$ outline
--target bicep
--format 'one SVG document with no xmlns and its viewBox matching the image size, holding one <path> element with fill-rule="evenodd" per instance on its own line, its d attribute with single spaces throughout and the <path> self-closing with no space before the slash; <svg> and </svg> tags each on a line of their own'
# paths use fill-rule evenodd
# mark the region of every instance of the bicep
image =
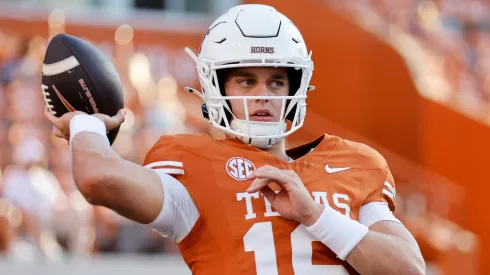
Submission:
<svg viewBox="0 0 490 275">
<path fill-rule="evenodd" d="M 72 142 L 72 158 L 73 174 L 75 182 L 78 188 L 84 196 L 91 204 L 104 206 L 113 210 L 125 217 L 140 223 L 147 223 L 152 221 L 158 214 L 163 204 L 163 192 L 158 175 L 152 171 L 141 166 L 121 158 L 110 146 L 104 142 L 103 137 L 89 132 L 76 135 Z"/>
<path fill-rule="evenodd" d="M 110 208 L 119 214 L 138 223 L 146 224 L 151 222 L 157 217 L 161 210 L 164 202 L 164 193 L 159 175 L 153 171 L 136 164 L 123 159 L 120 159 L 100 169 L 106 169 L 105 175 L 100 178 L 100 182 L 92 193 L 96 193 L 97 199 L 100 205 Z"/>
<path fill-rule="evenodd" d="M 145 161 L 145 167 L 136 164 L 121 158 L 109 147 L 101 148 L 100 142 L 95 142 L 89 146 L 80 146 L 79 153 L 74 154 L 74 164 L 78 164 L 74 170 L 74 177 L 86 182 L 96 184 L 84 184 L 92 187 L 84 188 L 86 198 L 92 197 L 92 203 L 108 207 L 121 215 L 136 222 L 147 225 L 162 235 L 178 242 L 188 234 L 199 218 L 197 208 L 187 190 L 178 179 L 185 181 L 184 168 L 180 151 L 175 148 L 176 144 L 166 137 L 160 140 L 150 151 Z"/>
<path fill-rule="evenodd" d="M 124 168 L 125 173 L 115 177 L 113 187 L 108 186 L 106 193 L 111 196 L 109 200 L 110 204 L 106 206 L 114 210 L 119 214 L 134 221 L 147 225 L 155 231 L 166 237 L 170 238 L 178 243 L 188 234 L 196 223 L 199 217 L 199 213 L 196 206 L 189 193 L 182 183 L 174 177 L 166 173 L 169 169 L 151 169 L 137 165 L 129 162 Z"/>
</svg>

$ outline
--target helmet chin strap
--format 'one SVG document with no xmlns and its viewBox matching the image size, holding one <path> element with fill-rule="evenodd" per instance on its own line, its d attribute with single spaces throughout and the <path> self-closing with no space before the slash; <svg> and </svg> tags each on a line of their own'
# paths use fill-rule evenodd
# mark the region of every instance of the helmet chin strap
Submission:
<svg viewBox="0 0 490 275">
<path fill-rule="evenodd" d="M 267 148 L 275 144 L 285 138 L 261 138 L 261 136 L 271 136 L 284 133 L 286 130 L 287 126 L 286 122 L 282 121 L 278 122 L 263 122 L 240 120 L 235 118 L 231 122 L 230 126 L 234 131 L 245 134 L 251 137 L 236 136 L 236 138 L 245 143 L 261 149 Z"/>
</svg>

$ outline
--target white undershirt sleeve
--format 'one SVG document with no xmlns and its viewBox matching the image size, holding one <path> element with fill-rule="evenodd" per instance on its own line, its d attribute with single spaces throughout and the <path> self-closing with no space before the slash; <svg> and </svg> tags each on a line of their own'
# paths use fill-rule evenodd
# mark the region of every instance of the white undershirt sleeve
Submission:
<svg viewBox="0 0 490 275">
<path fill-rule="evenodd" d="M 361 206 L 359 216 L 359 222 L 367 226 L 368 227 L 380 221 L 392 221 L 396 222 L 401 223 L 394 215 L 392 211 L 389 208 L 387 202 L 372 202 L 365 205 Z"/>
<path fill-rule="evenodd" d="M 155 171 L 160 176 L 164 193 L 164 201 L 162 209 L 157 218 L 151 223 L 147 225 L 162 236 L 171 239 L 178 243 L 184 239 L 190 232 L 197 221 L 200 215 L 195 204 L 187 190 L 180 181 L 158 169 L 152 171 Z"/>
</svg>

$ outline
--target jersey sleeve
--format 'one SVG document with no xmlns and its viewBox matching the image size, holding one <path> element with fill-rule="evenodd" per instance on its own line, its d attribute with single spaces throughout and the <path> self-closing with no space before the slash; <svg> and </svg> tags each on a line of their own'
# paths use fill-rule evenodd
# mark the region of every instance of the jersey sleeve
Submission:
<svg viewBox="0 0 490 275">
<path fill-rule="evenodd" d="M 186 181 L 185 168 L 182 153 L 177 143 L 174 142 L 173 137 L 169 136 L 163 136 L 148 153 L 145 159 L 144 166 L 155 171 L 160 177 L 164 194 L 164 201 L 161 212 L 155 220 L 147 225 L 164 237 L 170 238 L 177 243 L 181 242 L 191 231 L 198 220 L 200 215 L 196 205 L 183 183 Z"/>
<path fill-rule="evenodd" d="M 174 176 L 183 176 L 185 169 L 183 159 L 182 152 L 178 144 L 174 141 L 174 137 L 170 136 L 162 136 L 158 141 L 148 153 L 145 159 L 144 164 L 145 167 L 151 169 L 158 170 L 161 172 Z"/>
<path fill-rule="evenodd" d="M 369 227 L 374 224 L 380 221 L 390 221 L 394 222 L 401 223 L 394 215 L 386 202 L 371 202 L 364 205 L 360 208 L 359 217 L 359 222 Z"/>
<path fill-rule="evenodd" d="M 383 158 L 383 162 L 380 163 L 379 167 L 365 170 L 363 177 L 362 191 L 364 198 L 362 205 L 363 206 L 373 202 L 382 202 L 386 203 L 391 211 L 394 212 L 395 208 L 396 189 L 394 179 L 386 163 Z"/>
</svg>

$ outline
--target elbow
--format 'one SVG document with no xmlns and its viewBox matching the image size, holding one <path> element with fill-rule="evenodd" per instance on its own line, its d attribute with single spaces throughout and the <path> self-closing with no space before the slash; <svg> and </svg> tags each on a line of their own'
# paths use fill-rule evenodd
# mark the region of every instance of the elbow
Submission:
<svg viewBox="0 0 490 275">
<path fill-rule="evenodd" d="M 99 167 L 86 167 L 86 169 L 81 169 L 81 171 L 75 171 L 73 173 L 76 186 L 87 202 L 93 205 L 104 205 L 104 203 L 107 192 L 108 187 L 111 180 L 109 176 L 105 173 L 103 168 Z"/>
<path fill-rule="evenodd" d="M 415 270 L 415 271 L 414 275 L 415 274 L 425 275 L 426 273 L 426 267 L 424 259 L 422 257 L 421 262 L 422 263 L 417 264 L 414 270 Z"/>
<path fill-rule="evenodd" d="M 424 275 L 426 274 L 426 270 L 425 261 L 422 259 L 419 259 L 412 261 L 405 264 L 398 274 L 409 275 Z"/>
<path fill-rule="evenodd" d="M 76 186 L 88 203 L 95 205 L 100 205 L 104 206 L 104 203 L 107 199 L 108 189 L 114 177 L 114 162 L 99 153 L 88 152 L 78 152 L 73 154 L 72 164 L 73 176 Z"/>
<path fill-rule="evenodd" d="M 411 266 L 409 271 L 403 272 L 399 274 L 410 275 L 424 275 L 426 274 L 425 265 L 421 266 Z"/>
</svg>

